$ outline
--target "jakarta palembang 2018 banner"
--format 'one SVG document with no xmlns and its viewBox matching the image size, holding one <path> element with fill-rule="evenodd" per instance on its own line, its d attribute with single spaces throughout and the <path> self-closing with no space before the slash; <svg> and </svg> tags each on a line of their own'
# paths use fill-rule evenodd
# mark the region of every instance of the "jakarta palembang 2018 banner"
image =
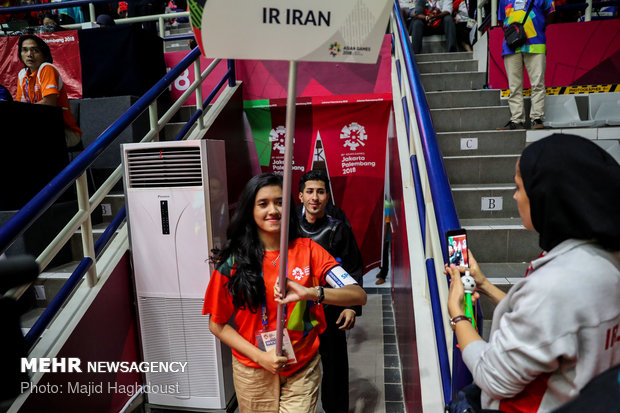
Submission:
<svg viewBox="0 0 620 413">
<path fill-rule="evenodd" d="M 392 102 L 390 94 L 361 95 L 297 98 L 291 189 L 296 203 L 298 190 L 297 184 L 304 173 L 312 169 L 324 169 L 329 174 L 333 200 L 347 215 L 364 259 L 365 271 L 377 267 L 380 262 L 383 215 L 383 199 L 385 172 L 386 145 Z M 283 172 L 286 107 L 286 99 L 245 101 L 244 109 L 253 137 L 262 172 Z"/>
</svg>

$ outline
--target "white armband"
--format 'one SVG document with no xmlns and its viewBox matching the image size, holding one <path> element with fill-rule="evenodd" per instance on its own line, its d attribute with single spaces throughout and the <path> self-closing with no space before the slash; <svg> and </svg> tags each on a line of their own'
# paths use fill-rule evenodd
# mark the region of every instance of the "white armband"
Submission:
<svg viewBox="0 0 620 413">
<path fill-rule="evenodd" d="M 356 285 L 358 284 L 352 276 L 348 273 L 340 266 L 335 266 L 327 272 L 326 276 L 326 280 L 329 285 L 334 288 L 339 288 L 343 287 L 347 285 Z"/>
</svg>

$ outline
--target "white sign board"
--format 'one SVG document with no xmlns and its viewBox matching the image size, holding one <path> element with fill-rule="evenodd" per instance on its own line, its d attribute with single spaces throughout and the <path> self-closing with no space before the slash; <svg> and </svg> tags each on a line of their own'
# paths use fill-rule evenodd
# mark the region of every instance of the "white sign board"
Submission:
<svg viewBox="0 0 620 413">
<path fill-rule="evenodd" d="M 205 55 L 210 58 L 225 58 L 271 60 L 340 62 L 375 63 L 387 28 L 388 20 L 393 4 L 392 0 L 206 0 L 202 17 L 201 32 Z"/>
</svg>

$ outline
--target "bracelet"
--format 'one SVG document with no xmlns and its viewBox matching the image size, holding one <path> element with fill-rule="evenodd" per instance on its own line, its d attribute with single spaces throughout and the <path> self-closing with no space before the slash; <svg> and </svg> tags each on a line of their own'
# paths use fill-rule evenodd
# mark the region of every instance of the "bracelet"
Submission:
<svg viewBox="0 0 620 413">
<path fill-rule="evenodd" d="M 470 324 L 472 320 L 471 318 L 464 315 L 458 315 L 450 320 L 450 324 L 454 332 L 456 328 L 456 324 L 461 321 L 466 320 L 470 322 Z"/>
<path fill-rule="evenodd" d="M 324 292 L 324 287 L 322 286 L 317 286 L 315 287 L 318 292 L 318 297 L 314 302 L 315 304 L 319 304 L 323 301 L 325 297 Z"/>
</svg>

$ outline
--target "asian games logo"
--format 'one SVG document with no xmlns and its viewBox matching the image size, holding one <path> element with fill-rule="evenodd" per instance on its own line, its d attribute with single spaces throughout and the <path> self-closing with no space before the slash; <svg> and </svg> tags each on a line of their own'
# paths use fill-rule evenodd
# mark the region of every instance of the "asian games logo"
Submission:
<svg viewBox="0 0 620 413">
<path fill-rule="evenodd" d="M 340 139 L 345 141 L 343 146 L 348 147 L 352 151 L 356 151 L 358 146 L 366 146 L 365 142 L 368 138 L 364 127 L 355 122 L 353 122 L 347 126 L 343 127 L 340 134 Z"/>
<path fill-rule="evenodd" d="M 299 281 L 300 280 L 304 277 L 304 272 L 301 268 L 297 267 L 295 267 L 292 271 L 291 275 L 293 276 L 295 280 Z"/>
<path fill-rule="evenodd" d="M 273 143 L 273 149 L 278 150 L 281 155 L 284 155 L 285 151 L 285 146 L 286 128 L 283 126 L 279 126 L 275 129 L 272 129 L 270 133 L 269 141 Z"/>
<path fill-rule="evenodd" d="M 341 48 L 338 42 L 333 42 L 335 43 L 330 43 L 329 48 L 329 54 L 333 57 L 334 57 L 338 56 L 341 52 Z"/>
</svg>

